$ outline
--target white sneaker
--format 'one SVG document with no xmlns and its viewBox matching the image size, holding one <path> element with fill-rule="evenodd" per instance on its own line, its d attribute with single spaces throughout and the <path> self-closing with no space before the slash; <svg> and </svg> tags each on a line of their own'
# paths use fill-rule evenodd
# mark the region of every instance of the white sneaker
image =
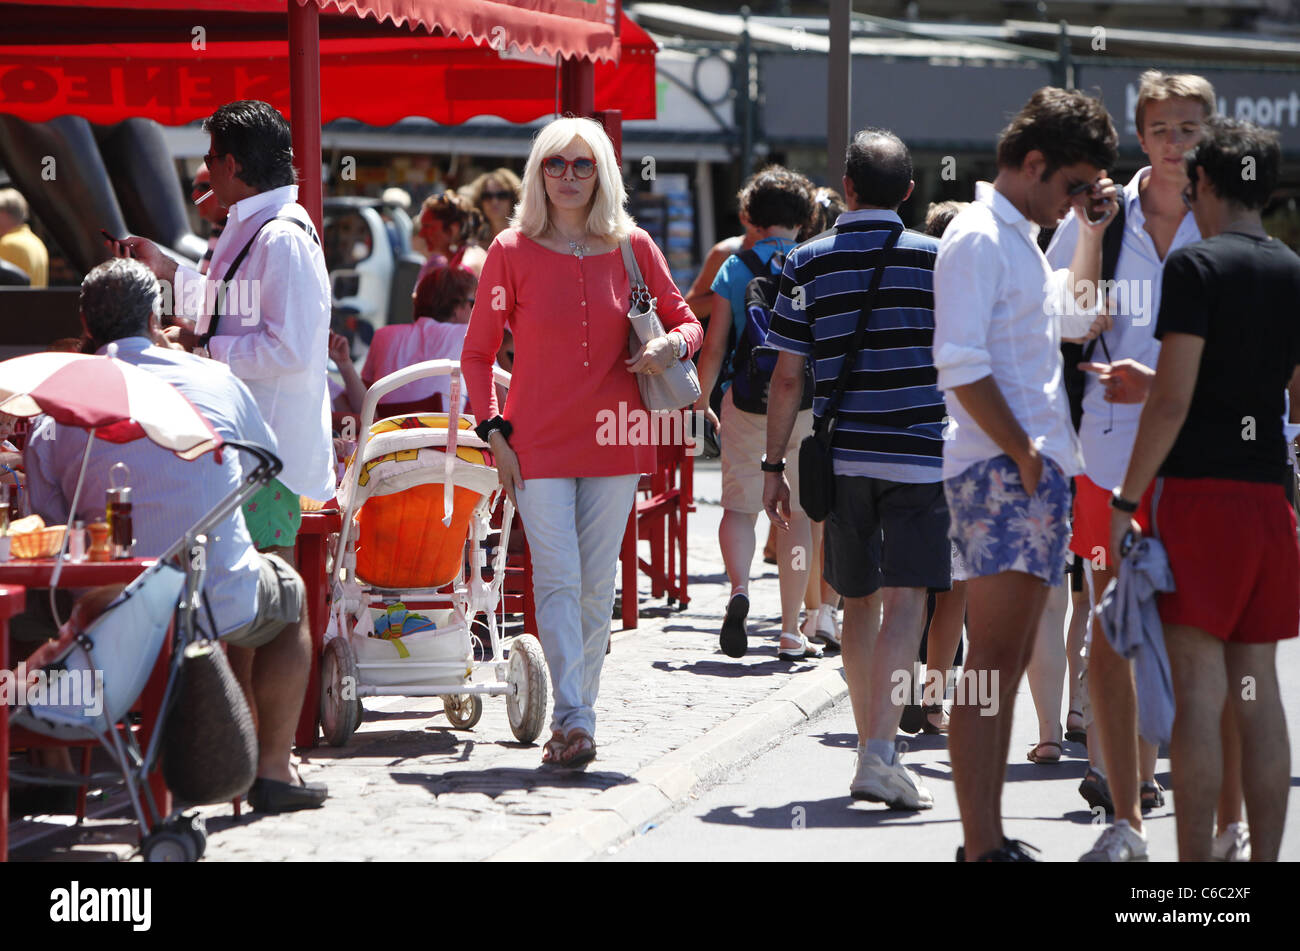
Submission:
<svg viewBox="0 0 1300 951">
<path fill-rule="evenodd" d="M 1251 858 L 1251 849 L 1248 825 L 1244 822 L 1230 823 L 1222 833 L 1217 836 L 1212 845 L 1212 857 L 1214 861 L 1233 862 L 1249 862 Z"/>
<path fill-rule="evenodd" d="M 1091 850 L 1080 857 L 1079 862 L 1148 862 L 1147 843 L 1145 835 L 1132 829 L 1127 820 L 1118 820 L 1103 832 Z"/>
<path fill-rule="evenodd" d="M 886 764 L 879 756 L 859 748 L 856 772 L 850 787 L 851 796 L 855 799 L 886 803 L 890 809 L 907 810 L 929 809 L 933 807 L 933 798 L 930 792 L 920 785 L 915 775 L 898 761 L 892 766 Z"/>
</svg>

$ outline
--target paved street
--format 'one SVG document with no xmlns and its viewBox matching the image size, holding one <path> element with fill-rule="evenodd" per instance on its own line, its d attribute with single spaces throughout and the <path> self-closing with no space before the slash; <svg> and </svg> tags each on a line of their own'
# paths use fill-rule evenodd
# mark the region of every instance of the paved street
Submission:
<svg viewBox="0 0 1300 951">
<path fill-rule="evenodd" d="M 933 810 L 914 813 L 891 812 L 881 805 L 851 800 L 847 791 L 854 765 L 855 734 L 847 698 L 777 746 L 700 794 L 671 818 L 621 847 L 612 861 L 708 860 L 811 861 L 951 861 L 962 838 L 945 737 L 899 736 L 910 748 L 904 759 L 936 798 Z M 1026 680 L 1018 693 L 1009 766 L 1003 801 L 1006 834 L 1038 847 L 1043 861 L 1072 861 L 1091 847 L 1100 830 L 1076 788 L 1086 769 L 1083 747 L 1068 742 L 1061 765 L 1034 765 L 1024 755 L 1036 738 L 1036 721 Z M 1300 758 L 1300 643 L 1291 639 L 1278 652 L 1291 728 L 1292 790 L 1281 858 L 1300 861 L 1300 790 L 1294 777 Z M 1146 825 L 1152 862 L 1176 859 L 1175 802 L 1167 797 L 1167 806 L 1150 814 Z M 1157 779 L 1167 790 L 1171 783 L 1167 758 L 1157 763 Z"/>
<path fill-rule="evenodd" d="M 698 513 L 691 520 L 691 606 L 679 612 L 651 599 L 643 578 L 640 627 L 615 634 L 597 705 L 599 758 L 583 775 L 538 769 L 541 750 L 512 740 L 501 698 L 486 699 L 484 716 L 473 732 L 449 729 L 438 698 L 367 698 L 365 723 L 346 748 L 303 751 L 304 775 L 329 784 L 332 798 L 323 810 L 272 817 L 232 816 L 229 804 L 203 808 L 210 834 L 205 861 L 362 860 L 481 860 L 495 856 L 604 856 L 620 828 L 589 830 L 618 813 L 637 831 L 646 823 L 609 796 L 645 793 L 656 771 L 674 781 L 660 784 L 657 826 L 621 845 L 612 860 L 824 859 L 950 861 L 961 835 L 944 739 L 909 736 L 907 760 L 936 797 L 936 809 L 920 814 L 895 813 L 847 797 L 855 739 L 846 699 L 809 722 L 802 717 L 816 706 L 790 690 L 842 690 L 839 658 L 790 666 L 775 659 L 778 612 L 775 569 L 760 563 L 752 589 L 751 650 L 741 661 L 727 658 L 717 650 L 717 625 L 728 593 L 716 541 L 720 479 L 716 461 L 697 466 Z M 1098 833 L 1076 787 L 1085 767 L 1078 747 L 1067 744 L 1067 760 L 1058 766 L 1034 766 L 1023 759 L 1036 730 L 1027 684 L 1021 683 L 1005 801 L 1009 833 L 1041 848 L 1045 860 L 1071 861 L 1088 848 Z M 10 828 L 15 859 L 127 860 L 133 853 L 134 826 L 115 816 L 111 799 L 80 829 L 65 828 L 71 820 L 49 819 Z M 1291 640 L 1279 652 L 1290 712 L 1300 709 L 1300 643 Z M 1173 812 L 1166 807 L 1149 820 L 1153 859 L 1175 857 Z M 529 853 L 529 845 L 564 824 L 590 823 L 575 849 Z M 1300 802 L 1293 802 L 1283 857 L 1300 859 Z M 706 764 L 695 772 L 677 770 L 681 760 Z M 1157 776 L 1168 787 L 1168 761 L 1161 760 Z M 1300 761 L 1292 722 L 1293 764 Z M 769 716 L 777 707 L 794 717 Z M 684 801 L 675 815 L 663 811 Z"/>
<path fill-rule="evenodd" d="M 690 523 L 691 603 L 687 611 L 669 610 L 662 599 L 650 600 L 648 580 L 641 578 L 642 618 L 636 631 L 616 632 L 597 703 L 599 758 L 584 774 L 539 769 L 541 746 L 522 746 L 513 740 L 502 698 L 486 698 L 483 719 L 471 732 L 449 728 L 439 698 L 367 698 L 365 722 L 346 748 L 303 751 L 304 777 L 329 784 L 331 799 L 322 810 L 271 817 L 232 817 L 229 804 L 202 808 L 210 832 L 205 861 L 485 859 L 558 817 L 586 806 L 603 790 L 626 782 L 640 769 L 765 698 L 799 676 L 817 671 L 814 663 L 789 665 L 775 658 L 779 610 L 774 567 L 756 564 L 749 655 L 737 661 L 718 651 L 717 628 L 728 592 L 716 540 L 721 473 L 715 460 L 697 465 L 696 487 L 698 511 Z M 126 858 L 131 852 L 132 825 L 105 818 L 57 835 L 55 858 Z M 19 858 L 50 855 L 48 838 L 24 847 L 33 829 L 14 828 L 14 851 Z M 43 828 L 57 829 L 61 821 L 48 819 Z"/>
</svg>

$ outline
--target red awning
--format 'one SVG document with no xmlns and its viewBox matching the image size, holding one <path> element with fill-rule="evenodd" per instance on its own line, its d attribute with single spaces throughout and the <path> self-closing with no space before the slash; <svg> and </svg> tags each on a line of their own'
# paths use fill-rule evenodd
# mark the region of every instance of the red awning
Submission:
<svg viewBox="0 0 1300 951">
<path fill-rule="evenodd" d="M 221 103 L 249 97 L 268 101 L 291 119 L 287 43 L 283 38 L 249 39 L 264 34 L 260 25 L 254 30 L 207 29 L 202 50 L 195 50 L 189 26 L 177 39 L 123 42 L 80 42 L 65 34 L 59 42 L 0 44 L 0 112 L 38 123 L 69 113 L 105 125 L 134 116 L 151 118 L 165 125 L 183 125 L 210 115 Z M 478 115 L 493 115 L 512 122 L 527 122 L 555 111 L 556 67 L 504 58 L 488 45 L 388 28 L 361 39 L 338 34 L 341 22 L 323 23 L 320 47 L 322 121 L 347 117 L 380 127 L 414 115 L 445 123 L 460 123 Z M 595 63 L 595 109 L 621 109 L 624 119 L 655 118 L 655 43 L 642 29 L 623 16 L 620 63 Z M 190 14 L 188 20 L 198 26 L 203 17 Z M 200 8 L 206 0 L 192 0 Z"/>
<path fill-rule="evenodd" d="M 86 25 L 85 14 L 111 9 L 117 20 L 138 21 L 139 29 L 157 29 L 159 16 L 182 12 L 192 25 L 205 26 L 204 19 L 212 15 L 272 15 L 283 21 L 288 2 L 315 3 L 326 17 L 340 12 L 345 20 L 358 24 L 367 19 L 390 26 L 415 27 L 483 44 L 508 43 L 540 53 L 598 60 L 618 59 L 617 3 L 613 0 L 129 0 L 25 0 L 0 0 L 0 7 L 37 7 L 47 25 L 60 19 L 75 30 Z"/>
</svg>

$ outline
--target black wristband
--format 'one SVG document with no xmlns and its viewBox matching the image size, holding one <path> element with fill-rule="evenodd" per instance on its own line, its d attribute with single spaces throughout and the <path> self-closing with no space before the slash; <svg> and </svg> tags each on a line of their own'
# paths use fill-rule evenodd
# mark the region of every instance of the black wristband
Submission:
<svg viewBox="0 0 1300 951">
<path fill-rule="evenodd" d="M 784 472 L 786 467 L 784 459 L 776 463 L 768 462 L 764 454 L 760 464 L 763 472 Z"/>
<path fill-rule="evenodd" d="M 1140 504 L 1126 499 L 1120 494 L 1120 490 L 1117 488 L 1112 491 L 1110 506 L 1114 509 L 1129 514 L 1137 513 Z"/>
<path fill-rule="evenodd" d="M 507 441 L 513 432 L 513 428 L 509 421 L 498 415 L 475 426 L 475 432 L 484 443 L 490 443 L 490 436 L 493 431 L 500 431 Z"/>
</svg>

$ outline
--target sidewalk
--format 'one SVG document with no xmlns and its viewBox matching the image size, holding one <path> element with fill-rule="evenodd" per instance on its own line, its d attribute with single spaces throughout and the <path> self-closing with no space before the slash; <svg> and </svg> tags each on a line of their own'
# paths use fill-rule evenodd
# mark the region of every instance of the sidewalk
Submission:
<svg viewBox="0 0 1300 951">
<path fill-rule="evenodd" d="M 637 630 L 615 631 L 597 703 L 599 757 L 584 774 L 539 768 L 542 747 L 518 745 L 510 732 L 502 698 L 485 698 L 483 718 L 471 732 L 450 729 L 439 698 L 367 698 L 365 721 L 345 748 L 318 747 L 302 754 L 304 778 L 329 784 L 331 798 L 322 810 L 263 817 L 247 811 L 236 820 L 229 804 L 202 808 L 210 835 L 204 861 L 352 861 L 408 859 L 425 861 L 594 857 L 690 796 L 698 782 L 754 756 L 845 694 L 838 657 L 792 665 L 778 660 L 779 602 L 775 568 L 757 558 L 751 587 L 750 652 L 736 661 L 718 651 L 717 631 L 729 592 L 717 544 L 720 474 L 717 461 L 696 461 L 697 512 L 690 522 L 691 603 L 687 611 L 670 610 L 662 599 L 650 601 L 648 580 L 641 578 L 641 621 Z M 92 820 L 80 829 L 60 834 L 53 856 L 50 841 L 16 851 L 15 858 L 128 858 L 131 827 L 117 820 Z"/>
</svg>

